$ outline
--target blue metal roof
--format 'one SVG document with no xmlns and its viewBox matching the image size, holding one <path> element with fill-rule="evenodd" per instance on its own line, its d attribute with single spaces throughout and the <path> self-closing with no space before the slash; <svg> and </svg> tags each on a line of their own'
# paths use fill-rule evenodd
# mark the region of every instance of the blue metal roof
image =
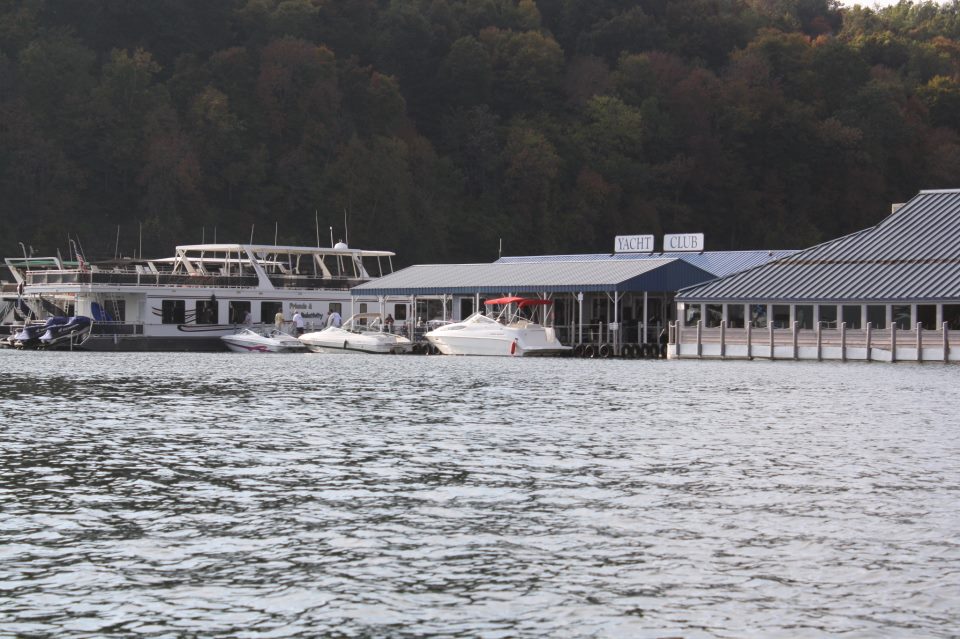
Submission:
<svg viewBox="0 0 960 639">
<path fill-rule="evenodd" d="M 960 301 L 960 190 L 922 191 L 907 203 L 875 226 L 740 273 L 681 291 L 675 299 L 686 302 L 737 301 L 887 302 Z"/>
<path fill-rule="evenodd" d="M 673 292 L 684 286 L 713 279 L 712 274 L 683 260 L 671 258 L 607 261 L 497 262 L 489 264 L 420 265 L 410 267 L 379 279 L 356 286 L 350 291 L 354 295 L 426 295 L 492 293 L 627 292 Z"/>
<path fill-rule="evenodd" d="M 794 254 L 796 250 L 747 250 L 745 251 L 712 251 L 699 253 L 683 252 L 649 253 L 623 253 L 543 256 L 520 256 L 502 257 L 494 263 L 544 263 L 567 262 L 609 262 L 639 260 L 680 259 L 710 273 L 715 277 L 723 277 L 733 273 L 743 271 L 774 260 Z"/>
</svg>

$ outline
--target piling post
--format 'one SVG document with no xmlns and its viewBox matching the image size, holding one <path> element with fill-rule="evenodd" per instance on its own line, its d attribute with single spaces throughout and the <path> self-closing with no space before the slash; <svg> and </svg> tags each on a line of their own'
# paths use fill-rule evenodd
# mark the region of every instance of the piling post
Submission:
<svg viewBox="0 0 960 639">
<path fill-rule="evenodd" d="M 866 325 L 866 361 L 872 361 L 871 347 L 872 327 L 872 323 L 868 322 Z"/>
<path fill-rule="evenodd" d="M 916 356 L 918 362 L 922 362 L 922 326 L 923 326 L 921 322 L 916 322 Z"/>
<path fill-rule="evenodd" d="M 747 360 L 753 360 L 752 353 L 752 323 L 748 321 L 746 323 L 747 345 Z"/>
<path fill-rule="evenodd" d="M 891 350 L 891 362 L 893 363 L 897 361 L 896 342 L 897 327 L 894 322 L 891 326 L 890 348 Z"/>
<path fill-rule="evenodd" d="M 724 359 L 727 354 L 727 320 L 720 320 L 720 359 Z"/>
<path fill-rule="evenodd" d="M 943 321 L 942 326 L 943 359 L 944 363 L 949 363 L 949 356 L 950 348 L 948 338 L 948 323 Z"/>
<path fill-rule="evenodd" d="M 775 358 L 775 339 L 774 326 L 773 322 L 768 322 L 769 337 L 770 359 L 772 362 Z"/>
<path fill-rule="evenodd" d="M 700 359 L 702 358 L 702 331 L 703 321 L 699 320 L 697 323 L 696 333 L 697 345 L 697 358 Z"/>
<path fill-rule="evenodd" d="M 822 362 L 822 326 L 823 322 L 819 321 L 817 323 L 816 338 L 817 360 Z"/>
<path fill-rule="evenodd" d="M 841 348 L 841 361 L 846 362 L 846 322 L 841 322 L 840 326 Z"/>
<path fill-rule="evenodd" d="M 796 360 L 798 359 L 798 322 L 794 321 L 792 324 L 792 339 L 793 359 Z"/>
</svg>

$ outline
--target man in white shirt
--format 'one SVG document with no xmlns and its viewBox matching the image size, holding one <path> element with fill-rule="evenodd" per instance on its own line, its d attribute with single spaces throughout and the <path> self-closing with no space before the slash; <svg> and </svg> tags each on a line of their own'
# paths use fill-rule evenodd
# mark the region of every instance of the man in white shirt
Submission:
<svg viewBox="0 0 960 639">
<path fill-rule="evenodd" d="M 330 314 L 328 318 L 328 325 L 335 327 L 341 327 L 341 318 L 340 313 L 334 310 Z"/>
<path fill-rule="evenodd" d="M 295 330 L 295 335 L 298 336 L 302 335 L 304 332 L 305 324 L 302 315 L 298 310 L 294 314 L 292 319 L 294 324 Z"/>
</svg>

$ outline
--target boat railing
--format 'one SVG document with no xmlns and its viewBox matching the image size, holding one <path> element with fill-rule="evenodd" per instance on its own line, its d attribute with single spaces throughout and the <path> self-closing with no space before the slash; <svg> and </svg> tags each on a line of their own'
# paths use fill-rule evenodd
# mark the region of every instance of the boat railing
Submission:
<svg viewBox="0 0 960 639">
<path fill-rule="evenodd" d="M 47 270 L 29 271 L 26 275 L 27 286 L 43 286 L 64 284 L 130 286 L 232 288 L 256 288 L 259 284 L 258 276 L 250 273 L 238 274 L 191 274 L 124 269 L 98 270 Z M 307 275 L 270 275 L 269 280 L 277 289 L 324 289 L 347 290 L 366 280 L 346 277 L 319 278 Z"/>
<path fill-rule="evenodd" d="M 323 278 L 301 275 L 270 275 L 269 280 L 274 287 L 280 289 L 322 289 L 347 290 L 366 281 L 362 279 L 335 276 L 327 278 Z"/>
<path fill-rule="evenodd" d="M 103 321 L 95 321 L 92 326 L 91 333 L 95 335 L 143 335 L 143 322 Z"/>
</svg>

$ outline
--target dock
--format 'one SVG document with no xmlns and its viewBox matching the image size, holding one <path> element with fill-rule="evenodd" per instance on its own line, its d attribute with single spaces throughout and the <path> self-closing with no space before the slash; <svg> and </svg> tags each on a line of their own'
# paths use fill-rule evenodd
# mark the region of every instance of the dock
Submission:
<svg viewBox="0 0 960 639">
<path fill-rule="evenodd" d="M 939 362 L 946 363 L 960 361 L 960 330 L 951 330 L 945 321 L 938 330 L 925 329 L 920 322 L 912 329 L 893 328 L 887 329 L 874 329 L 868 324 L 864 329 L 848 329 L 843 322 L 838 328 L 830 328 L 820 325 L 813 329 L 800 329 L 795 321 L 791 328 L 755 328 L 749 325 L 744 328 L 729 328 L 724 321 L 717 327 L 704 327 L 702 320 L 694 327 L 681 327 L 677 322 L 669 325 L 667 359 L 813 360 L 818 361 Z"/>
</svg>

